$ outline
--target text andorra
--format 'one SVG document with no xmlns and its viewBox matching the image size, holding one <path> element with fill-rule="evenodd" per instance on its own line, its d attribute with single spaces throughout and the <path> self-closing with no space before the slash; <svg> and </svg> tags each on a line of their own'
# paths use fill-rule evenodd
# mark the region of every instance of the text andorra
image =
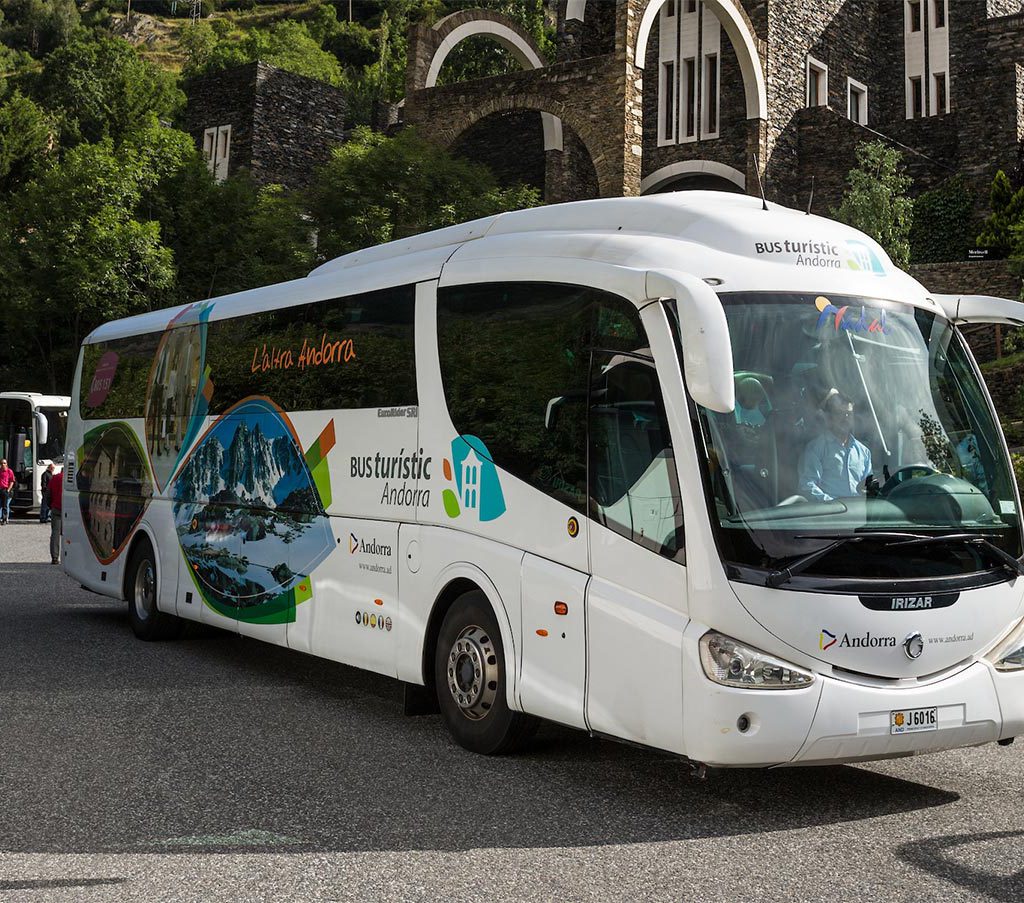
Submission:
<svg viewBox="0 0 1024 903">
<path fill-rule="evenodd" d="M 297 356 L 292 349 L 265 345 L 257 346 L 254 350 L 250 372 L 264 372 L 281 369 L 290 369 L 295 366 L 300 369 L 331 364 L 346 363 L 356 358 L 353 339 L 342 339 L 329 341 L 324 332 L 319 344 L 304 339 Z"/>
<path fill-rule="evenodd" d="M 846 647 L 853 648 L 865 648 L 894 647 L 898 644 L 895 636 L 877 636 L 873 635 L 869 632 L 862 636 L 851 636 L 845 632 L 838 644 L 840 648 Z"/>
<path fill-rule="evenodd" d="M 380 503 L 386 506 L 413 507 L 428 507 L 430 502 L 430 488 L 410 487 L 406 481 L 398 486 L 389 481 L 396 480 L 430 480 L 432 456 L 425 456 L 422 448 L 408 455 L 403 447 L 397 455 L 351 456 L 351 474 L 353 478 L 385 480 Z"/>
</svg>

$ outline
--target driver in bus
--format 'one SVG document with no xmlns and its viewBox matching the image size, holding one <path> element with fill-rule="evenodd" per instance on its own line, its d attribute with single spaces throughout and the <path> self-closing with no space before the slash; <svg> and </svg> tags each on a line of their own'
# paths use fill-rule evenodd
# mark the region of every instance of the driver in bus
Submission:
<svg viewBox="0 0 1024 903">
<path fill-rule="evenodd" d="M 871 453 L 867 447 L 855 438 L 852 432 L 854 407 L 852 401 L 833 387 L 827 393 L 821 407 L 825 415 L 826 429 L 806 445 L 801 456 L 799 468 L 799 483 L 802 491 L 819 502 L 858 495 L 866 480 L 872 473 Z"/>
</svg>

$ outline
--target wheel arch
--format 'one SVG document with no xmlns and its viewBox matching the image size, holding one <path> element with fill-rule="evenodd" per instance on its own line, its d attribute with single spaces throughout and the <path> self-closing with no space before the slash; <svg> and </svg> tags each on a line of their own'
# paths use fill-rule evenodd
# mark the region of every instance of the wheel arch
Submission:
<svg viewBox="0 0 1024 903">
<path fill-rule="evenodd" d="M 147 523 L 143 523 L 138 526 L 127 547 L 122 554 L 124 564 L 121 577 L 121 599 L 128 601 L 128 583 L 132 559 L 136 552 L 144 543 L 148 543 L 152 551 L 158 587 L 162 586 L 161 564 L 156 541 L 153 532 Z"/>
<path fill-rule="evenodd" d="M 420 667 L 424 685 L 434 688 L 433 664 L 436 647 L 444 618 L 456 600 L 466 592 L 479 591 L 484 595 L 494 614 L 500 630 L 505 662 L 507 700 L 510 708 L 517 709 L 512 703 L 516 698 L 517 659 L 515 636 L 506 608 L 497 589 L 491 580 L 476 566 L 463 562 L 449 567 L 439 575 L 433 603 L 425 627 Z"/>
</svg>

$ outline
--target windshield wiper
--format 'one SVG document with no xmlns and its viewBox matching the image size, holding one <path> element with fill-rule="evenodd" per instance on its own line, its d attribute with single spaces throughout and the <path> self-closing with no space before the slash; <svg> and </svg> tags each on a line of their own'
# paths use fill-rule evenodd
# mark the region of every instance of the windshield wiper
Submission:
<svg viewBox="0 0 1024 903">
<path fill-rule="evenodd" d="M 905 546 L 940 544 L 951 542 L 960 542 L 978 547 L 985 550 L 1002 565 L 1016 574 L 1024 577 L 1024 563 L 990 541 L 984 534 L 976 533 L 953 534 L 934 536 L 907 534 L 914 537 L 898 543 L 898 545 Z"/>
<path fill-rule="evenodd" d="M 765 582 L 768 587 L 777 587 L 787 582 L 794 576 L 803 571 L 834 550 L 846 544 L 860 541 L 866 537 L 862 535 L 848 535 L 835 538 L 826 546 L 816 551 L 803 556 L 785 568 L 773 570 L 767 577 Z M 796 538 L 832 538 L 830 537 L 822 537 L 802 536 Z"/>
<path fill-rule="evenodd" d="M 1024 575 L 1024 563 L 989 541 L 983 534 L 975 533 L 950 534 L 942 536 L 931 536 L 905 532 L 878 532 L 840 536 L 830 535 L 799 535 L 796 539 L 832 539 L 828 545 L 798 559 L 785 568 L 777 569 L 768 574 L 765 582 L 767 586 L 777 587 L 787 582 L 794 576 L 800 573 L 834 550 L 849 543 L 867 540 L 878 541 L 901 546 L 940 544 L 950 542 L 961 542 L 983 548 L 1002 565 L 1018 575 Z"/>
</svg>

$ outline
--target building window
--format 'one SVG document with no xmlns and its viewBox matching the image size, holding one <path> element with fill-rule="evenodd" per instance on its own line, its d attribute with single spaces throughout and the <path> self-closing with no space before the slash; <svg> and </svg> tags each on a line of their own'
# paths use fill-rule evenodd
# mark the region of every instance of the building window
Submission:
<svg viewBox="0 0 1024 903">
<path fill-rule="evenodd" d="M 705 82 L 704 99 L 705 117 L 703 137 L 715 137 L 718 133 L 719 107 L 719 62 L 717 54 L 711 54 L 705 57 Z"/>
<path fill-rule="evenodd" d="M 867 90 L 866 86 L 848 77 L 848 117 L 852 121 L 863 125 L 867 125 Z"/>
<path fill-rule="evenodd" d="M 231 125 L 225 125 L 217 127 L 207 128 L 204 133 L 203 150 L 204 158 L 210 171 L 218 182 L 228 178 L 231 141 Z"/>
<path fill-rule="evenodd" d="M 907 20 L 910 32 L 920 32 L 922 27 L 922 9 L 921 0 L 910 0 L 907 4 Z"/>
<path fill-rule="evenodd" d="M 934 28 L 938 29 L 946 27 L 946 0 L 934 0 L 933 15 Z"/>
<path fill-rule="evenodd" d="M 940 115 L 948 112 L 948 105 L 947 78 L 946 73 L 937 73 L 933 76 L 934 82 L 934 92 L 935 112 Z"/>
<path fill-rule="evenodd" d="M 684 13 L 688 14 L 692 14 L 696 13 L 697 9 L 697 0 L 684 0 L 685 3 L 684 8 Z"/>
<path fill-rule="evenodd" d="M 828 67 L 811 57 L 807 57 L 806 84 L 806 103 L 807 107 L 822 106 L 827 106 L 828 94 Z"/>
<path fill-rule="evenodd" d="M 676 13 L 675 6 L 675 0 L 666 0 L 664 8 L 664 15 L 669 18 L 674 17 Z"/>
<path fill-rule="evenodd" d="M 662 64 L 662 76 L 660 88 L 661 103 L 660 122 L 660 133 L 663 142 L 670 142 L 674 140 L 675 134 L 676 89 L 675 66 L 674 62 L 667 62 Z"/>
<path fill-rule="evenodd" d="M 912 77 L 909 79 L 910 99 L 910 118 L 920 118 L 923 114 L 923 89 L 921 77 Z"/>
<path fill-rule="evenodd" d="M 696 138 L 696 110 L 697 84 L 696 61 L 693 57 L 683 61 L 683 72 L 684 76 L 683 95 L 685 99 L 685 138 Z"/>
</svg>

